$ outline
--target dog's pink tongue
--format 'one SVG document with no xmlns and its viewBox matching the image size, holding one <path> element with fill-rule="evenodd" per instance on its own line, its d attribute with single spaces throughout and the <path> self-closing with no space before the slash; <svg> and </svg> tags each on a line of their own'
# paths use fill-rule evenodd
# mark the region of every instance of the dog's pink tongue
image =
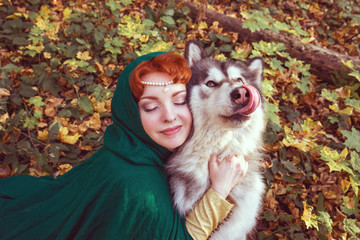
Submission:
<svg viewBox="0 0 360 240">
<path fill-rule="evenodd" d="M 257 108 L 260 104 L 260 94 L 256 88 L 250 85 L 243 85 L 242 88 L 245 88 L 249 94 L 249 100 L 248 104 L 239 110 L 238 113 L 245 115 L 249 115 L 253 113 Z"/>
</svg>

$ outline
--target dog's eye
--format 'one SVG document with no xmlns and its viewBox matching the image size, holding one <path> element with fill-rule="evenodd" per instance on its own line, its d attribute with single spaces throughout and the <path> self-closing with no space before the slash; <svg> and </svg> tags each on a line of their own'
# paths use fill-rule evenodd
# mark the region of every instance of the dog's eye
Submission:
<svg viewBox="0 0 360 240">
<path fill-rule="evenodd" d="M 236 81 L 244 83 L 243 79 L 241 78 L 237 78 Z"/>
<path fill-rule="evenodd" d="M 218 86 L 218 83 L 217 83 L 213 81 L 208 81 L 206 84 L 207 87 L 214 87 Z"/>
</svg>

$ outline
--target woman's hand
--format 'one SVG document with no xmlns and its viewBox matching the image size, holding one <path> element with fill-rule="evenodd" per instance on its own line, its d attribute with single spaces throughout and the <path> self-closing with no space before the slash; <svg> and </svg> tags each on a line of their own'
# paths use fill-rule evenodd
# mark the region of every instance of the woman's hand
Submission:
<svg viewBox="0 0 360 240">
<path fill-rule="evenodd" d="M 209 172 L 211 183 L 211 188 L 215 191 L 221 196 L 226 199 L 233 187 L 240 182 L 240 181 L 246 174 L 248 168 L 248 164 L 242 156 L 238 157 L 239 156 L 229 156 L 225 158 L 222 162 L 218 162 L 218 157 L 214 154 L 212 154 L 209 161 Z"/>
</svg>

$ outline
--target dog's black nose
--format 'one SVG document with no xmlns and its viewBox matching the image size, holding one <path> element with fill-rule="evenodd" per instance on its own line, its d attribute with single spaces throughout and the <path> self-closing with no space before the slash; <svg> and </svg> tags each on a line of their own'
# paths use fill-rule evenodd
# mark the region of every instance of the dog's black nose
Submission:
<svg viewBox="0 0 360 240">
<path fill-rule="evenodd" d="M 242 87 L 241 87 L 233 90 L 230 94 L 231 99 L 237 104 L 245 105 L 249 102 L 250 94 L 246 88 Z"/>
</svg>

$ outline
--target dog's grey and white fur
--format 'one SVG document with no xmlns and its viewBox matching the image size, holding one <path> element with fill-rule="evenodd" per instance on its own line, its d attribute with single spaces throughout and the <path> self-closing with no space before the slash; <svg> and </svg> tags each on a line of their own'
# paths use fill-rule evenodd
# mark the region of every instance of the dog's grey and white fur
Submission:
<svg viewBox="0 0 360 240">
<path fill-rule="evenodd" d="M 254 228 L 261 203 L 264 190 L 264 185 L 259 167 L 262 156 L 262 136 L 265 126 L 265 103 L 262 95 L 260 106 L 250 115 L 239 114 L 239 109 L 243 107 L 236 100 L 242 92 L 237 91 L 244 85 L 250 85 L 256 88 L 259 92 L 263 76 L 263 61 L 259 58 L 255 58 L 247 62 L 233 60 L 225 62 L 221 62 L 209 57 L 201 46 L 193 40 L 186 43 L 185 57 L 192 71 L 192 76 L 187 87 L 189 105 L 193 115 L 193 130 L 187 141 L 173 154 L 167 165 L 167 171 L 174 204 L 181 215 L 185 216 L 210 187 L 210 182 L 208 168 L 208 162 L 212 153 L 218 154 L 220 160 L 233 155 L 243 156 L 248 163 L 248 170 L 246 176 L 232 190 L 229 197 L 235 204 L 230 217 L 221 225 L 219 230 L 212 233 L 211 240 L 217 239 L 229 240 L 236 239 L 245 240 L 248 233 Z"/>
</svg>

